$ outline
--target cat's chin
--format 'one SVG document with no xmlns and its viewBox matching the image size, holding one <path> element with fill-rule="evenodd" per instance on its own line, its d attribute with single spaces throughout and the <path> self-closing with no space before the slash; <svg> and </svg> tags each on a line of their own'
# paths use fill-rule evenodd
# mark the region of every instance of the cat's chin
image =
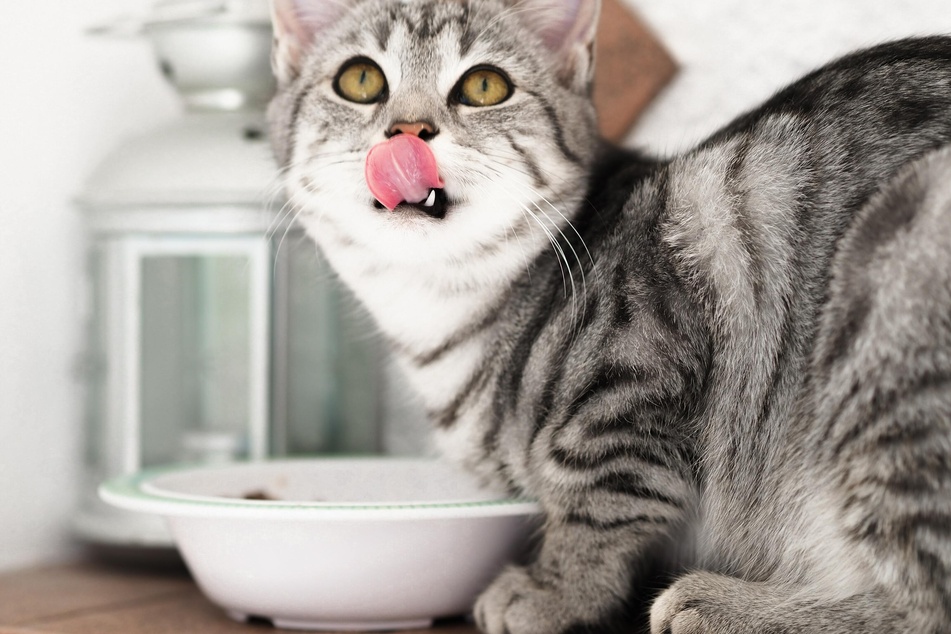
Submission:
<svg viewBox="0 0 951 634">
<path fill-rule="evenodd" d="M 402 217 L 410 218 L 417 217 L 423 217 L 438 220 L 444 219 L 452 206 L 452 202 L 445 193 L 443 189 L 432 189 L 427 200 L 417 203 L 400 202 L 393 210 L 388 210 L 380 201 L 374 201 L 373 205 L 380 213 L 393 214 L 398 214 Z"/>
</svg>

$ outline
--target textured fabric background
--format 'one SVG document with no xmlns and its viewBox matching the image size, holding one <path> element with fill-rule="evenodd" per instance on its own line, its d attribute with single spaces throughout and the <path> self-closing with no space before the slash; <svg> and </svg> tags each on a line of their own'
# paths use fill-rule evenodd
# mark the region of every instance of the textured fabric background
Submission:
<svg viewBox="0 0 951 634">
<path fill-rule="evenodd" d="M 719 0 L 623 0 L 636 10 L 662 39 L 681 66 L 677 77 L 649 108 L 627 141 L 664 153 L 685 149 L 744 111 L 771 95 L 775 90 L 834 57 L 860 47 L 913 35 L 951 34 L 951 3 L 944 0 Z"/>
</svg>

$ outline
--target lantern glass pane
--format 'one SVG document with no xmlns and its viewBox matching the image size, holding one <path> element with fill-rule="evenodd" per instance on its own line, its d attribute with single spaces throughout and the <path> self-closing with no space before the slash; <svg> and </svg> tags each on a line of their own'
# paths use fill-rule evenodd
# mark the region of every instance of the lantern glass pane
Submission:
<svg viewBox="0 0 951 634">
<path fill-rule="evenodd" d="M 302 231 L 292 230 L 275 246 L 276 296 L 274 316 L 274 405 L 272 446 L 276 452 L 290 455 L 336 453 L 375 453 L 381 450 L 380 374 L 381 358 L 377 329 L 365 311 L 342 285 Z"/>
<path fill-rule="evenodd" d="M 241 458 L 247 455 L 249 417 L 251 304 L 250 281 L 251 262 L 246 256 L 150 256 L 142 259 L 141 320 L 141 381 L 142 463 L 146 466 L 182 461 L 208 461 Z"/>
</svg>

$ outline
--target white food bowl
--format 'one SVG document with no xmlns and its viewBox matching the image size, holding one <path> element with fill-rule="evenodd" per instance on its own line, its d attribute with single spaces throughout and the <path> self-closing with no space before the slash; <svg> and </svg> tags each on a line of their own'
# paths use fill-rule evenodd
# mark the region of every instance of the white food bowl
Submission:
<svg viewBox="0 0 951 634">
<path fill-rule="evenodd" d="M 434 618 L 467 614 L 478 594 L 504 566 L 521 552 L 540 514 L 538 504 L 480 490 L 473 479 L 444 464 L 425 459 L 359 458 L 292 460 L 149 471 L 108 481 L 99 490 L 103 500 L 118 507 L 165 516 L 181 553 L 202 591 L 234 619 L 267 618 L 277 627 L 296 629 L 358 630 L 428 627 Z"/>
</svg>

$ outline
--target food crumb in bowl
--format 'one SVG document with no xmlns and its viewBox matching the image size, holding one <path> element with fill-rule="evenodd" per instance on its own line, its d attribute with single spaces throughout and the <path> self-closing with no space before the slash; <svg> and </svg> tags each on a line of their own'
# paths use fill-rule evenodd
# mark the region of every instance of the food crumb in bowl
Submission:
<svg viewBox="0 0 951 634">
<path fill-rule="evenodd" d="M 223 497 L 236 497 L 240 499 L 258 501 L 282 501 L 287 502 L 289 500 L 272 494 L 263 489 L 259 489 L 255 490 L 249 491 L 239 496 L 234 496 L 228 495 Z M 327 500 L 323 498 L 315 498 L 309 501 L 325 503 Z"/>
<path fill-rule="evenodd" d="M 249 500 L 276 501 L 280 499 L 269 494 L 263 490 L 253 490 L 255 491 L 250 491 L 241 496 L 242 499 Z"/>
</svg>

